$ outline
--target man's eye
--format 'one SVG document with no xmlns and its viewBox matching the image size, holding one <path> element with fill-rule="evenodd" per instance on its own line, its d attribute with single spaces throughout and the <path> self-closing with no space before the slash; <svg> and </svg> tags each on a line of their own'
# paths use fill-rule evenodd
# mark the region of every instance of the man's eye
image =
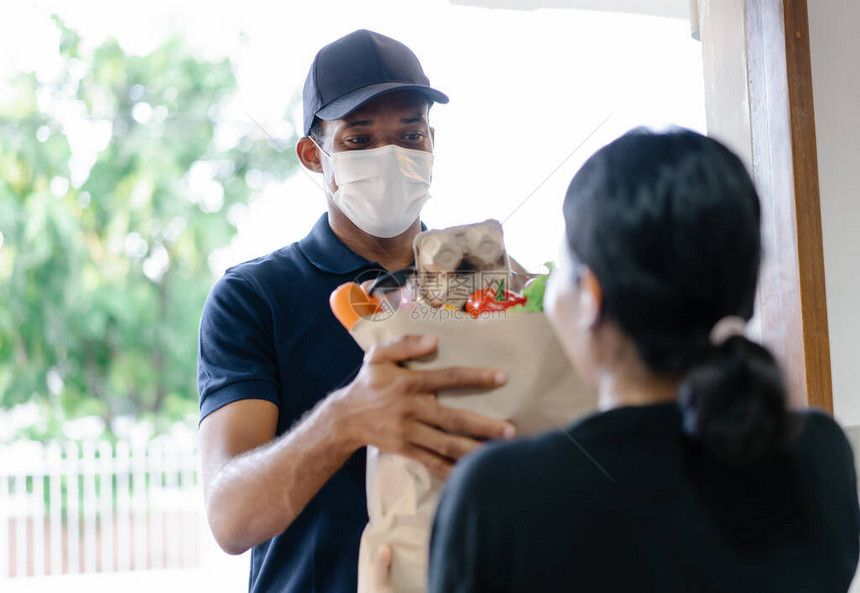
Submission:
<svg viewBox="0 0 860 593">
<path fill-rule="evenodd" d="M 424 133 L 412 133 L 404 135 L 404 139 L 413 142 L 421 141 L 424 137 Z"/>
<path fill-rule="evenodd" d="M 355 137 L 347 138 L 346 141 L 348 144 L 357 145 L 365 144 L 369 142 L 369 138 L 362 136 L 360 137 Z"/>
</svg>

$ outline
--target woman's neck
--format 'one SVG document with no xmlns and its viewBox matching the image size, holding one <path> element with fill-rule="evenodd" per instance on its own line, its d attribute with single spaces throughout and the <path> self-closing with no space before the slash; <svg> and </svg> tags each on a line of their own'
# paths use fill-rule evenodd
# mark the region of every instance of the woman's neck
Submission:
<svg viewBox="0 0 860 593">
<path fill-rule="evenodd" d="M 680 380 L 676 377 L 656 374 L 647 368 L 638 356 L 629 351 L 617 357 L 613 364 L 601 370 L 598 375 L 598 408 L 603 411 L 626 406 L 644 406 L 675 401 Z"/>
<path fill-rule="evenodd" d="M 626 385 L 612 377 L 609 377 L 605 380 L 601 380 L 598 399 L 598 408 L 602 411 L 628 406 L 644 406 L 675 401 L 677 397 L 677 382 L 663 385 Z"/>
</svg>

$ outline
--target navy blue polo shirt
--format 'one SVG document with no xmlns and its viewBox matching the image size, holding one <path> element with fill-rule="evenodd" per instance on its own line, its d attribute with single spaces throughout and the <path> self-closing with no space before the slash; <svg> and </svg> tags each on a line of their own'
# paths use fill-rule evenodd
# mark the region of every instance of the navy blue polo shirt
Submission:
<svg viewBox="0 0 860 593">
<path fill-rule="evenodd" d="M 198 376 L 201 420 L 216 409 L 240 399 L 265 399 L 279 407 L 278 434 L 282 434 L 329 393 L 349 383 L 358 373 L 364 354 L 329 309 L 329 295 L 340 283 L 374 277 L 381 267 L 353 253 L 332 231 L 325 213 L 305 239 L 263 257 L 230 268 L 214 286 L 206 302 L 200 326 Z M 365 448 L 361 449 L 331 478 L 284 533 L 252 548 L 250 592 L 355 592 L 357 585 L 357 565 L 360 536 L 367 521 L 365 485 Z"/>
</svg>

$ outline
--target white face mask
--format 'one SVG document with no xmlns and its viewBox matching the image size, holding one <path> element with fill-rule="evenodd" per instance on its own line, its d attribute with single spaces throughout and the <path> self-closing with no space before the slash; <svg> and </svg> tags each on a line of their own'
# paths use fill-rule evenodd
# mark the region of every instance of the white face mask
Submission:
<svg viewBox="0 0 860 593">
<path fill-rule="evenodd" d="M 382 238 L 394 237 L 406 231 L 418 217 L 423 206 L 430 197 L 428 190 L 431 182 L 434 157 L 432 153 L 420 150 L 408 149 L 395 145 L 386 145 L 375 149 L 342 151 L 329 155 L 338 189 L 333 196 L 333 202 L 358 228 L 371 235 Z"/>
</svg>

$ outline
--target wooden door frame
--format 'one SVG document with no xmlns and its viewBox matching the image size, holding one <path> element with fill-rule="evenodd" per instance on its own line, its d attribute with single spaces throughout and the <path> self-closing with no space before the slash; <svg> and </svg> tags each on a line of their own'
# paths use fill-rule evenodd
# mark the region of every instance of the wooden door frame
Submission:
<svg viewBox="0 0 860 593">
<path fill-rule="evenodd" d="M 760 280 L 757 322 L 761 337 L 785 366 L 792 400 L 797 405 L 813 405 L 832 413 L 832 393 L 821 218 L 810 55 L 807 0 L 698 0 L 699 16 L 706 84 L 706 106 L 709 134 L 726 142 L 745 159 L 757 184 L 762 202 L 764 262 Z"/>
</svg>

